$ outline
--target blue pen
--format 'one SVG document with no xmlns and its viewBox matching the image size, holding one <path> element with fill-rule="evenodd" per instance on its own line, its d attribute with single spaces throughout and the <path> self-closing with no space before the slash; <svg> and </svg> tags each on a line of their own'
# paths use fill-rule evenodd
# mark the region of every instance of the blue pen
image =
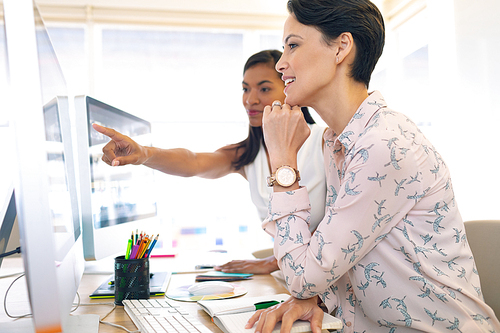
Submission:
<svg viewBox="0 0 500 333">
<path fill-rule="evenodd" d="M 150 257 L 150 254 L 156 243 L 158 239 L 159 235 L 160 234 L 158 234 L 153 241 L 150 246 L 145 257 Z"/>
</svg>

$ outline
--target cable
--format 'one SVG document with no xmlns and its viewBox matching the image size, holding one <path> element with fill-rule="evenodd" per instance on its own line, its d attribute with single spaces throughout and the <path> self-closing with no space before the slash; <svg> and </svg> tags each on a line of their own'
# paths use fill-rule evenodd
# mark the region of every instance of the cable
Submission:
<svg viewBox="0 0 500 333">
<path fill-rule="evenodd" d="M 121 329 L 129 333 L 141 333 L 140 329 L 132 331 L 122 326 L 112 323 L 103 321 L 104 319 L 112 313 L 116 308 L 116 304 L 112 303 L 92 303 L 80 304 L 80 296 L 78 292 L 75 294 L 78 298 L 78 302 L 73 304 L 74 308 L 70 311 L 71 313 L 77 310 L 81 306 L 109 305 L 113 305 L 113 308 L 105 315 L 99 319 L 99 323 L 104 324 Z M 10 290 L 14 283 L 26 274 L 23 273 L 12 281 L 7 290 L 5 294 L 4 301 L 4 310 L 7 316 L 14 319 L 18 319 L 28 317 L 33 315 L 31 313 L 23 315 L 17 316 L 12 315 L 8 312 L 7 307 L 7 297 Z"/>
<path fill-rule="evenodd" d="M 73 312 L 81 306 L 85 306 L 106 305 L 113 305 L 113 308 L 105 315 L 101 318 L 99 319 L 99 323 L 105 324 L 114 327 L 121 329 L 129 333 L 140 333 L 141 331 L 139 330 L 131 331 L 124 327 L 113 323 L 103 321 L 108 316 L 116 309 L 116 305 L 113 301 L 113 303 L 87 303 L 81 304 L 80 301 L 80 296 L 78 292 L 77 291 L 78 302 L 72 305 L 76 307 L 70 311 Z"/>
<path fill-rule="evenodd" d="M 73 304 L 74 308 L 70 310 L 70 314 L 71 313 L 75 311 L 79 308 L 80 304 L 80 296 L 77 290 L 76 295 L 78 297 L 78 301 L 75 306 L 74 302 Z"/>
<path fill-rule="evenodd" d="M 2 254 L 0 254 L 0 258 L 3 258 L 14 254 L 21 253 L 21 247 L 17 247 L 16 249 Z"/>
<path fill-rule="evenodd" d="M 142 331 L 138 330 L 131 331 L 124 327 L 113 323 L 103 321 L 104 319 L 116 309 L 116 304 L 113 303 L 113 307 L 99 322 L 103 324 L 104 324 L 121 329 L 129 333 L 139 333 Z"/>
<path fill-rule="evenodd" d="M 14 283 L 22 277 L 26 275 L 23 273 L 18 277 L 12 281 L 12 282 L 9 286 L 5 294 L 4 301 L 4 310 L 7 316 L 11 318 L 17 319 L 32 316 L 32 314 L 31 313 L 19 316 L 14 316 L 9 313 L 7 309 L 7 297 L 10 290 Z"/>
</svg>

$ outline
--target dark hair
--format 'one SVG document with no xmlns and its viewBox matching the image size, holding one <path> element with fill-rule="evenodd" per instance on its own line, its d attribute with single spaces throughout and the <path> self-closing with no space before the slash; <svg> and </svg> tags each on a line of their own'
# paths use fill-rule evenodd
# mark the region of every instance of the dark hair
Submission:
<svg viewBox="0 0 500 333">
<path fill-rule="evenodd" d="M 265 144 L 262 129 L 261 127 L 255 127 L 249 126 L 249 133 L 247 138 L 237 144 L 236 151 L 240 149 L 244 150 L 241 156 L 236 160 L 232 162 L 232 166 L 237 170 L 238 170 L 254 161 L 260 149 L 261 144 Z M 266 64 L 274 69 L 282 54 L 282 52 L 278 50 L 263 50 L 249 57 L 244 66 L 243 75 L 248 69 L 260 64 Z M 307 107 L 301 107 L 301 110 L 307 123 L 310 124 L 314 124 L 315 122 L 309 112 Z M 280 77 L 281 73 L 277 72 L 275 73 Z"/>
<path fill-rule="evenodd" d="M 334 39 L 344 32 L 350 32 L 353 37 L 357 50 L 351 72 L 352 77 L 356 81 L 364 83 L 367 88 L 369 84 L 371 76 L 376 64 L 382 53 L 385 41 L 385 29 L 382 15 L 376 6 L 370 0 L 288 0 L 287 9 L 301 24 L 313 26 L 321 32 L 326 43 L 329 44 Z"/>
</svg>

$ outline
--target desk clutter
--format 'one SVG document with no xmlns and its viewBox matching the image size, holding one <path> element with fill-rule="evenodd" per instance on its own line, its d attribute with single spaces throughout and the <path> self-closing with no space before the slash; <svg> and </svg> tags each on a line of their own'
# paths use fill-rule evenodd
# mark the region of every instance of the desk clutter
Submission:
<svg viewBox="0 0 500 333">
<path fill-rule="evenodd" d="M 190 292 L 189 293 L 189 289 L 194 286 L 201 283 L 196 283 L 193 285 L 187 285 L 178 287 L 171 290 L 169 289 L 165 295 L 169 298 L 173 300 L 189 302 L 196 302 L 202 300 L 213 300 L 233 298 L 245 295 L 247 292 L 246 288 L 236 284 L 228 283 L 233 287 L 231 291 L 221 292 L 217 290 L 211 289 L 214 291 L 207 289 L 206 293 L 196 295 Z M 202 284 L 207 282 L 201 282 Z"/>
<path fill-rule="evenodd" d="M 177 286 L 169 288 L 165 294 L 166 298 L 158 299 L 150 299 L 150 282 L 149 259 L 155 244 L 158 239 L 158 235 L 154 238 L 144 234 L 135 232 L 128 241 L 126 255 L 115 257 L 114 268 L 114 292 L 115 304 L 124 306 L 124 310 L 137 327 L 142 333 L 158 332 L 179 333 L 183 332 L 200 333 L 212 333 L 209 328 L 186 310 L 172 301 L 195 302 L 210 316 L 212 322 L 225 333 L 246 333 L 245 325 L 255 311 L 276 305 L 288 299 L 291 295 L 285 294 L 279 294 L 254 297 L 241 297 L 248 293 L 246 288 L 234 282 L 253 279 L 253 274 L 227 273 L 216 271 L 200 272 L 196 275 L 194 284 Z M 324 314 L 322 329 L 331 330 L 342 329 L 342 324 L 340 320 L 328 314 Z M 292 326 L 291 333 L 311 332 L 309 321 L 297 321 Z M 281 323 L 278 323 L 272 332 L 276 333 L 280 331 Z"/>
<path fill-rule="evenodd" d="M 142 232 L 139 234 L 137 230 L 136 233 L 132 232 L 131 238 L 128 241 L 125 255 L 116 257 L 114 263 L 114 292 L 115 304 L 119 305 L 123 305 L 122 301 L 126 299 L 149 299 L 150 295 L 150 268 L 149 258 L 154 247 L 158 239 L 159 235 L 154 238 Z"/>
</svg>

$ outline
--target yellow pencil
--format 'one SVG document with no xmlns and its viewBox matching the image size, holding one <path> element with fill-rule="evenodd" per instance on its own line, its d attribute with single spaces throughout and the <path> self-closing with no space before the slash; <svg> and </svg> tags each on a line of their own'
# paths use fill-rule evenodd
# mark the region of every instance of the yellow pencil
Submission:
<svg viewBox="0 0 500 333">
<path fill-rule="evenodd" d="M 136 258 L 134 259 L 141 259 L 141 254 L 146 242 L 148 241 L 145 239 L 144 238 L 141 242 L 140 246 L 137 252 Z"/>
<path fill-rule="evenodd" d="M 146 243 L 143 249 L 142 250 L 140 258 L 144 258 L 144 255 L 148 248 L 150 243 L 151 243 L 151 238 L 150 240 L 149 236 L 146 236 L 145 241 L 146 239 Z"/>
</svg>

